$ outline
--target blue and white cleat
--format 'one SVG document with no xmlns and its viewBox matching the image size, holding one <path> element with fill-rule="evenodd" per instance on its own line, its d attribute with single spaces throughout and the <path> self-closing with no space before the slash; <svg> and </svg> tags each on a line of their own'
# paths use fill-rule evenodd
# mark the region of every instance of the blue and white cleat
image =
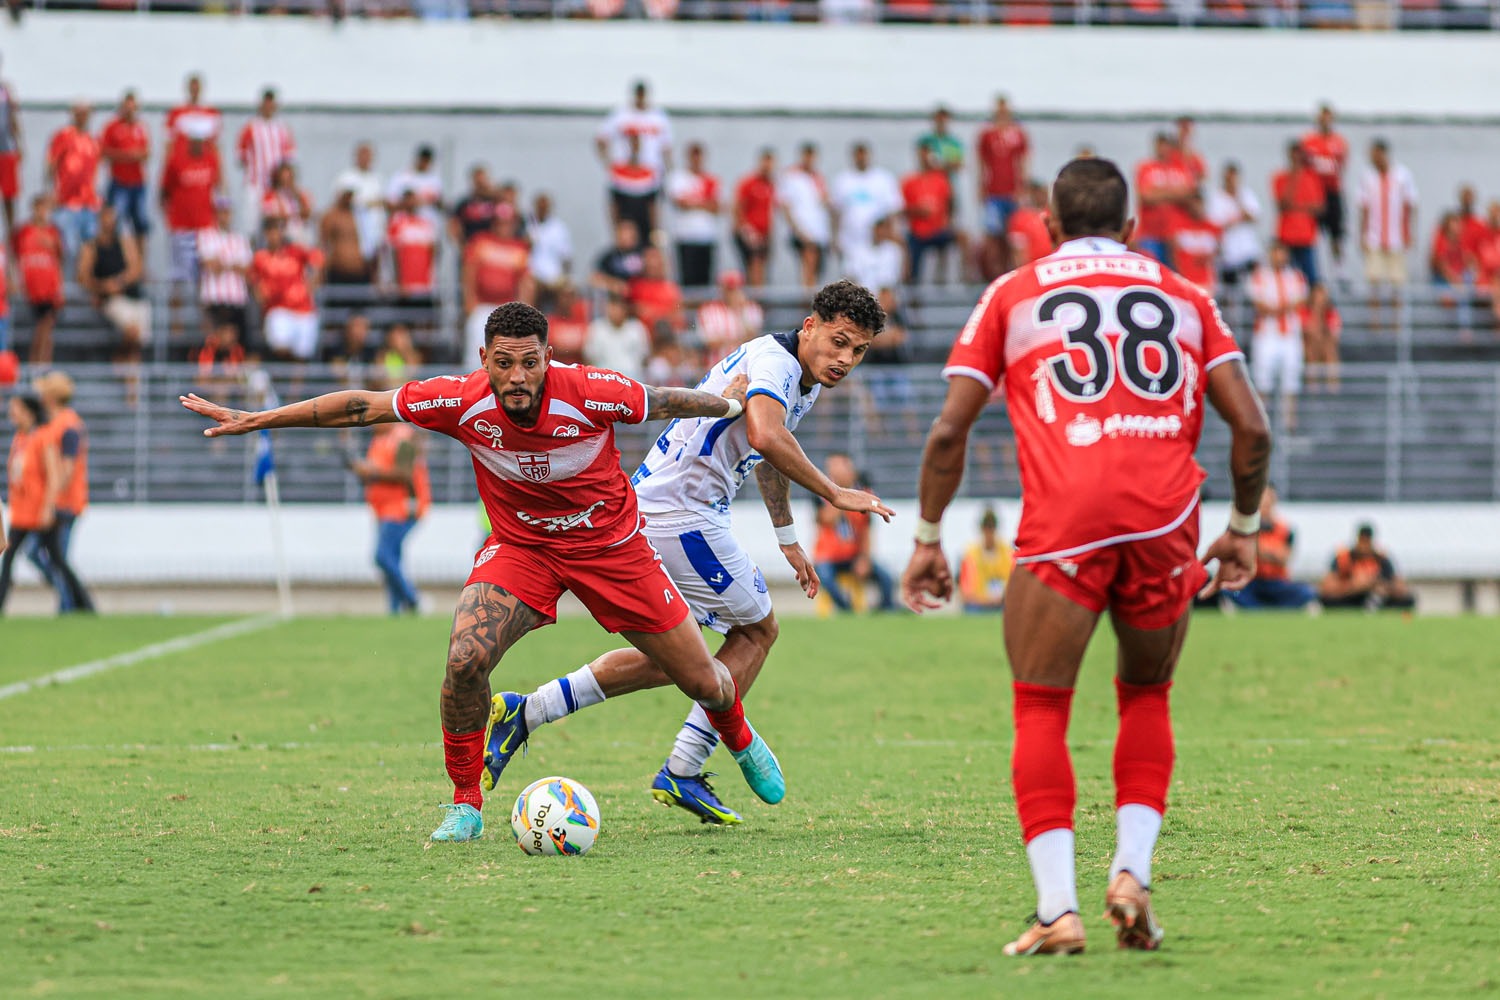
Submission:
<svg viewBox="0 0 1500 1000">
<path fill-rule="evenodd" d="M 763 739 L 752 729 L 753 740 L 743 751 L 731 752 L 750 788 L 766 803 L 775 804 L 783 800 L 786 790 L 785 780 L 777 758 Z"/>
<path fill-rule="evenodd" d="M 448 813 L 441 825 L 431 835 L 430 839 L 435 842 L 466 842 L 480 839 L 483 832 L 483 821 L 481 812 L 473 806 L 466 803 L 442 805 Z"/>
<path fill-rule="evenodd" d="M 687 777 L 674 775 L 665 764 L 655 777 L 652 784 L 652 797 L 658 802 L 666 806 L 678 806 L 697 816 L 703 824 L 722 825 L 742 824 L 744 818 L 722 803 L 707 780 L 710 774 L 701 774 Z"/>
<path fill-rule="evenodd" d="M 529 732 L 525 719 L 526 696 L 510 691 L 494 696 L 485 736 L 484 772 L 481 776 L 481 786 L 486 791 L 493 791 L 503 771 L 517 751 L 525 745 Z"/>
</svg>

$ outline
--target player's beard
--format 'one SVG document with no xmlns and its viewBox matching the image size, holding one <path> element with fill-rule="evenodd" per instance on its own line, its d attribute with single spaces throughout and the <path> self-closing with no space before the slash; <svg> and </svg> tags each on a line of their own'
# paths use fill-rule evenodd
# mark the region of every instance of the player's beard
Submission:
<svg viewBox="0 0 1500 1000">
<path fill-rule="evenodd" d="M 540 392 L 529 390 L 525 390 L 529 393 L 524 402 L 518 402 L 516 397 L 507 392 L 501 395 L 500 400 L 501 406 L 507 416 L 517 423 L 526 426 L 536 421 Z"/>
</svg>

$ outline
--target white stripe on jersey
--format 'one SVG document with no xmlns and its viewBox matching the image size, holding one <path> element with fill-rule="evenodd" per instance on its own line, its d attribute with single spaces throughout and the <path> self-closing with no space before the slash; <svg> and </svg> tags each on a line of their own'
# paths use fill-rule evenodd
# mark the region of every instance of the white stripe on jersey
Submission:
<svg viewBox="0 0 1500 1000">
<path fill-rule="evenodd" d="M 695 418 L 674 420 L 655 442 L 632 478 L 642 512 L 657 515 L 678 511 L 699 512 L 727 522 L 730 501 L 762 459 L 750 446 L 745 422 L 742 416 L 734 418 Z M 719 395 L 738 374 L 749 377 L 748 395 L 767 394 L 786 405 L 785 427 L 794 430 L 816 400 L 822 387 L 816 384 L 804 392 L 801 386 L 801 362 L 774 337 L 767 335 L 748 342 L 714 366 L 696 388 Z"/>
<path fill-rule="evenodd" d="M 259 191 L 264 191 L 268 188 L 273 170 L 279 163 L 292 157 L 295 147 L 290 129 L 278 119 L 267 120 L 256 115 L 245 127 L 241 138 L 246 183 Z"/>
<path fill-rule="evenodd" d="M 241 234 L 205 228 L 197 234 L 199 262 L 216 261 L 228 267 L 249 267 L 252 257 L 248 239 Z M 214 305 L 246 305 L 248 297 L 245 276 L 236 270 L 213 273 L 200 266 L 200 298 L 203 303 Z"/>
</svg>

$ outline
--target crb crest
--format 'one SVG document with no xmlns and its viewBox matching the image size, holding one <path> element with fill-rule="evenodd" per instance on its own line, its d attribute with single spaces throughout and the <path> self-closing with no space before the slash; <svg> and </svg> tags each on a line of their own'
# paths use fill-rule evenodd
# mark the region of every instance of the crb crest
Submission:
<svg viewBox="0 0 1500 1000">
<path fill-rule="evenodd" d="M 550 455 L 544 454 L 517 455 L 517 460 L 521 474 L 531 481 L 540 482 L 548 480 L 551 474 Z"/>
</svg>

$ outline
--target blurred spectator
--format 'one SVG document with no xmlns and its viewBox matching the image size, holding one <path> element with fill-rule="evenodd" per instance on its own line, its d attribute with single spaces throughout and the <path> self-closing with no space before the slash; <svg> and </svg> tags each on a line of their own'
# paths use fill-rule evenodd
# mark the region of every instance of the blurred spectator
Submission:
<svg viewBox="0 0 1500 1000">
<path fill-rule="evenodd" d="M 584 359 L 584 346 L 588 337 L 589 317 L 588 303 L 579 295 L 572 283 L 565 280 L 555 287 L 547 317 L 548 323 L 548 344 L 552 347 L 554 360 L 561 363 L 574 364 L 582 363 Z"/>
<path fill-rule="evenodd" d="M 1325 211 L 1324 182 L 1311 170 L 1304 147 L 1296 140 L 1287 145 L 1288 168 L 1274 175 L 1271 188 L 1279 212 L 1276 238 L 1286 249 L 1292 264 L 1301 274 L 1308 285 L 1318 283 L 1316 247 L 1318 221 Z"/>
<path fill-rule="evenodd" d="M 145 297 L 142 285 L 143 266 L 137 243 L 130 239 L 121 239 L 117 212 L 112 204 L 107 203 L 100 209 L 98 231 L 94 238 L 84 244 L 79 255 L 77 274 L 79 283 L 95 307 L 120 337 L 120 344 L 114 360 L 130 365 L 140 362 L 142 346 L 151 334 L 150 306 Z M 135 381 L 131 378 L 127 394 L 134 403 Z"/>
<path fill-rule="evenodd" d="M 775 165 L 775 151 L 767 147 L 760 150 L 756 170 L 741 179 L 736 188 L 732 221 L 734 237 L 748 285 L 753 288 L 763 287 L 766 281 L 768 261 L 771 246 L 773 212 L 776 202 Z"/>
<path fill-rule="evenodd" d="M 1458 207 L 1457 212 L 1461 225 L 1461 240 L 1464 251 L 1470 257 L 1470 277 L 1474 277 L 1474 269 L 1478 259 L 1482 243 L 1487 237 L 1489 231 L 1484 218 L 1477 213 L 1477 193 L 1472 185 L 1464 184 L 1458 189 Z"/>
<path fill-rule="evenodd" d="M 409 186 L 401 194 L 388 223 L 387 236 L 392 264 L 392 282 L 403 304 L 427 307 L 435 305 L 436 278 L 435 273 L 440 232 L 437 224 L 421 203 L 419 193 Z"/>
<path fill-rule="evenodd" d="M 435 153 L 432 146 L 423 144 L 415 150 L 411 167 L 394 172 L 387 185 L 386 200 L 389 208 L 394 212 L 408 189 L 415 195 L 417 209 L 421 215 L 435 226 L 441 225 L 444 204 L 442 180 L 435 167 Z"/>
<path fill-rule="evenodd" d="M 370 370 L 377 360 L 377 346 L 373 341 L 370 320 L 364 313 L 352 312 L 344 323 L 342 335 L 337 344 L 329 345 L 323 352 L 323 358 L 335 371 L 341 374 L 346 384 L 363 386 L 371 380 Z"/>
<path fill-rule="evenodd" d="M 703 304 L 697 314 L 698 333 L 709 362 L 714 362 L 726 356 L 738 346 L 761 335 L 764 323 L 763 309 L 746 295 L 744 277 L 740 272 L 731 270 L 719 274 L 720 298 Z"/>
<path fill-rule="evenodd" d="M 242 359 L 248 331 L 247 309 L 249 298 L 247 281 L 253 257 L 248 238 L 233 228 L 233 201 L 221 195 L 214 204 L 214 225 L 196 232 L 199 300 L 204 310 L 207 330 L 204 348 L 197 359 L 205 377 L 211 373 L 216 363 L 222 360 L 232 368 Z"/>
<path fill-rule="evenodd" d="M 460 280 L 464 312 L 466 317 L 463 362 L 477 367 L 480 351 L 485 345 L 484 325 L 493 309 L 511 301 L 534 302 L 535 291 L 529 275 L 530 252 L 526 242 L 517 235 L 517 219 L 508 205 L 494 215 L 489 232 L 477 234 L 464 248 Z"/>
<path fill-rule="evenodd" d="M 1310 289 L 1307 303 L 1301 311 L 1301 320 L 1305 358 L 1309 384 L 1334 393 L 1339 389 L 1339 344 L 1343 327 L 1342 315 L 1332 301 L 1327 284 L 1319 283 Z"/>
<path fill-rule="evenodd" d="M 1175 122 L 1176 129 L 1174 147 L 1174 162 L 1187 172 L 1194 188 L 1199 188 L 1207 176 L 1207 168 L 1205 160 L 1197 148 L 1194 137 L 1195 131 L 1195 121 L 1191 116 L 1183 115 L 1177 118 Z"/>
<path fill-rule="evenodd" d="M 1448 212 L 1442 216 L 1432 236 L 1428 259 L 1429 275 L 1432 282 L 1443 290 L 1438 298 L 1445 307 L 1456 309 L 1460 335 L 1465 338 L 1472 336 L 1471 297 L 1470 279 L 1474 271 L 1475 260 L 1465 245 L 1463 221 L 1457 212 Z"/>
<path fill-rule="evenodd" d="M 866 413 L 870 432 L 877 435 L 889 434 L 887 420 L 898 422 L 908 442 L 915 442 L 920 435 L 909 369 L 912 359 L 905 315 L 899 295 L 900 285 L 884 284 L 873 289 L 877 299 L 887 318 L 881 334 L 872 341 L 866 355 L 863 381 L 868 390 Z"/>
<path fill-rule="evenodd" d="M 1017 208 L 1021 191 L 1027 177 L 1030 146 L 1027 133 L 1013 118 L 1007 98 L 997 97 L 991 123 L 978 137 L 976 149 L 979 166 L 979 187 L 986 237 L 985 249 L 981 254 L 981 274 L 988 281 L 1013 268 L 1007 237 L 1010 217 Z"/>
<path fill-rule="evenodd" d="M 788 168 L 779 179 L 776 190 L 777 203 L 787 221 L 790 232 L 790 243 L 800 262 L 800 278 L 803 289 L 812 289 L 819 284 L 832 235 L 832 211 L 826 185 L 816 166 L 818 152 L 815 144 L 806 141 L 800 148 L 798 163 Z"/>
<path fill-rule="evenodd" d="M 1377 138 L 1370 146 L 1370 166 L 1361 179 L 1359 190 L 1360 224 L 1366 279 L 1371 289 L 1372 328 L 1379 328 L 1382 324 L 1379 314 L 1382 293 L 1388 292 L 1392 305 L 1407 281 L 1407 253 L 1412 244 L 1418 193 L 1412 174 L 1405 166 L 1391 160 L 1388 142 Z"/>
<path fill-rule="evenodd" d="M 1242 590 L 1224 592 L 1224 599 L 1241 608 L 1304 608 L 1318 599 L 1311 585 L 1290 579 L 1290 570 L 1295 534 L 1289 524 L 1279 517 L 1277 509 L 1277 493 L 1274 485 L 1268 485 L 1263 492 L 1259 509 L 1261 520 L 1257 542 L 1257 561 L 1255 578 Z"/>
<path fill-rule="evenodd" d="M 70 549 L 74 528 L 88 504 L 88 433 L 84 421 L 71 407 L 75 387 L 72 378 L 62 371 L 54 370 L 45 373 L 36 380 L 35 389 L 42 402 L 46 421 L 44 428 L 57 448 L 59 489 L 55 498 L 54 512 L 58 549 L 65 563 L 70 563 Z M 59 596 L 59 614 L 90 609 L 76 606 L 77 594 L 67 577 L 53 561 L 38 536 L 33 536 L 25 554 Z"/>
<path fill-rule="evenodd" d="M 379 364 L 386 384 L 399 385 L 410 380 L 423 363 L 423 357 L 415 345 L 409 327 L 403 323 L 396 323 L 391 326 L 386 335 L 384 345 L 379 354 Z"/>
<path fill-rule="evenodd" d="M 670 334 L 657 338 L 645 368 L 645 379 L 648 384 L 662 386 L 692 386 L 697 382 L 703 366 L 693 361 L 677 336 Z"/>
<path fill-rule="evenodd" d="M 531 244 L 530 261 L 531 276 L 536 283 L 538 302 L 549 303 L 565 286 L 572 287 L 571 270 L 574 252 L 571 234 L 567 224 L 555 214 L 551 197 L 543 191 L 535 196 L 531 215 L 526 222 L 526 235 Z"/>
<path fill-rule="evenodd" d="M 34 323 L 29 359 L 33 364 L 46 365 L 52 362 L 52 331 L 64 301 L 63 264 L 63 238 L 57 227 L 53 224 L 50 200 L 46 195 L 38 195 L 32 198 L 31 218 L 14 232 L 13 241 L 24 294 L 30 307 Z"/>
<path fill-rule="evenodd" d="M 1026 185 L 1024 195 L 1019 205 L 1011 215 L 1008 225 L 1007 238 L 1011 261 L 1016 268 L 1051 254 L 1055 249 L 1054 241 L 1045 216 L 1049 194 L 1047 186 L 1041 182 L 1031 181 Z"/>
<path fill-rule="evenodd" d="M 0 241 L 0 387 L 8 386 L 14 383 L 19 375 L 19 360 L 13 352 L 11 339 L 12 329 L 9 298 L 10 288 L 11 259 L 5 248 L 11 242 L 8 238 Z M 0 529 L 0 537 L 3 537 L 3 529 Z"/>
<path fill-rule="evenodd" d="M 266 88 L 262 93 L 256 114 L 242 128 L 237 141 L 237 158 L 243 172 L 244 206 L 240 222 L 247 232 L 254 232 L 259 226 L 262 201 L 271 183 L 276 165 L 295 160 L 296 146 L 291 129 L 279 118 L 277 94 L 274 88 Z"/>
<path fill-rule="evenodd" d="M 690 288 L 706 288 L 711 284 L 715 270 L 715 252 L 720 234 L 719 216 L 722 210 L 719 178 L 707 172 L 704 162 L 704 147 L 700 141 L 687 145 L 685 168 L 673 172 L 668 178 L 667 193 L 675 212 L 672 231 L 677 257 L 678 279 L 682 286 Z"/>
<path fill-rule="evenodd" d="M 102 158 L 108 163 L 110 178 L 105 201 L 114 206 L 119 219 L 127 224 L 143 252 L 144 241 L 150 230 L 145 182 L 145 168 L 150 152 L 149 132 L 139 120 L 137 99 L 134 91 L 126 91 L 121 100 L 117 116 L 104 127 L 99 140 Z"/>
<path fill-rule="evenodd" d="M 677 334 L 686 326 L 681 287 L 668 276 L 665 254 L 658 247 L 648 246 L 642 250 L 642 273 L 629 282 L 627 296 L 635 315 L 655 338 L 665 329 Z"/>
<path fill-rule="evenodd" d="M 1476 285 L 1482 295 L 1489 299 L 1494 314 L 1496 327 L 1500 330 L 1500 201 L 1493 201 L 1488 204 L 1485 232 L 1478 242 L 1476 257 Z"/>
<path fill-rule="evenodd" d="M 350 458 L 346 464 L 365 487 L 365 498 L 378 525 L 374 560 L 385 584 L 389 614 L 395 616 L 405 612 L 418 613 L 419 601 L 417 591 L 406 575 L 403 564 L 403 549 L 407 538 L 431 506 L 431 487 L 419 437 L 409 424 L 376 424 L 365 459 Z"/>
<path fill-rule="evenodd" d="M 351 185 L 339 189 L 333 202 L 323 214 L 319 224 L 319 245 L 324 255 L 328 305 L 366 304 L 371 299 L 375 275 L 372 259 L 364 254 L 355 207 L 356 189 Z"/>
<path fill-rule="evenodd" d="M 387 216 L 382 186 L 374 168 L 374 150 L 369 142 L 361 142 L 355 147 L 353 164 L 340 172 L 333 185 L 336 192 L 347 190 L 353 191 L 353 210 L 358 232 L 360 248 L 370 274 L 374 274 L 376 257 L 384 244 Z"/>
<path fill-rule="evenodd" d="M 1324 205 L 1317 221 L 1328 238 L 1336 278 L 1343 279 L 1343 247 L 1346 229 L 1343 178 L 1349 151 L 1347 140 L 1334 129 L 1335 115 L 1330 105 L 1324 103 L 1318 110 L 1315 129 L 1302 137 L 1301 144 L 1306 153 L 1310 167 L 1322 184 L 1324 193 Z"/>
<path fill-rule="evenodd" d="M 1220 240 L 1219 228 L 1206 217 L 1203 197 L 1195 191 L 1189 196 L 1184 216 L 1174 229 L 1172 236 L 1172 251 L 1175 269 L 1179 274 L 1211 295 L 1215 294 L 1216 274 Z"/>
<path fill-rule="evenodd" d="M 261 218 L 279 218 L 284 222 L 286 237 L 291 241 L 308 247 L 316 242 L 313 226 L 313 203 L 308 193 L 298 185 L 295 166 L 289 162 L 283 162 L 274 168 L 271 182 L 261 202 Z"/>
<path fill-rule="evenodd" d="M 917 141 L 919 146 L 932 151 L 936 165 L 945 172 L 952 188 L 956 193 L 956 183 L 962 174 L 965 158 L 964 143 L 950 132 L 951 113 L 947 107 L 939 105 L 933 112 L 930 131 L 921 135 Z"/>
<path fill-rule="evenodd" d="M 886 216 L 876 222 L 871 245 L 845 259 L 845 273 L 855 282 L 876 293 L 883 289 L 898 289 L 905 280 L 908 271 L 906 244 L 898 233 L 894 216 Z M 871 350 L 875 350 L 876 342 L 872 342 Z"/>
<path fill-rule="evenodd" d="M 661 189 L 661 175 L 658 169 L 644 163 L 641 158 L 642 141 L 639 135 L 632 134 L 626 137 L 626 157 L 609 164 L 610 215 L 613 222 L 631 221 L 643 236 L 643 242 L 651 242 L 658 225 L 658 201 Z"/>
<path fill-rule="evenodd" d="M 53 189 L 56 224 L 63 237 L 65 260 L 70 267 L 75 261 L 82 243 L 94 236 L 100 200 L 97 189 L 97 178 L 101 155 L 99 144 L 88 132 L 90 112 L 88 104 L 79 102 L 72 106 L 70 124 L 57 131 L 50 139 L 46 163 L 47 178 Z"/>
<path fill-rule="evenodd" d="M 641 321 L 630 315 L 629 306 L 622 295 L 609 294 L 603 315 L 593 320 L 589 327 L 584 349 L 585 362 L 592 366 L 613 370 L 635 379 L 642 379 L 646 361 L 651 352 L 651 337 Z"/>
<path fill-rule="evenodd" d="M 1330 566 L 1318 589 L 1318 598 L 1326 607 L 1361 607 L 1372 611 L 1384 606 L 1409 609 L 1415 607 L 1415 600 L 1403 579 L 1396 573 L 1394 565 L 1386 552 L 1374 544 L 1374 527 L 1367 523 L 1359 526 L 1355 543 L 1336 552 Z"/>
<path fill-rule="evenodd" d="M 7 238 L 15 233 L 15 201 L 20 191 L 21 134 L 18 103 L 14 92 L 8 81 L 0 80 L 0 203 L 3 207 Z"/>
<path fill-rule="evenodd" d="M 202 102 L 202 77 L 194 72 L 186 78 L 186 98 L 183 104 L 175 106 L 168 111 L 165 121 L 166 140 L 165 145 L 169 155 L 179 146 L 187 143 L 189 129 L 217 149 L 217 140 L 222 128 L 222 116 L 219 110 Z"/>
<path fill-rule="evenodd" d="M 980 521 L 980 537 L 967 547 L 962 558 L 958 574 L 958 587 L 965 613 L 978 614 L 1003 612 L 1005 591 L 1014 566 L 1014 553 L 1012 547 L 999 536 L 999 519 L 993 507 L 985 506 Z"/>
<path fill-rule="evenodd" d="M 876 18 L 876 0 L 819 0 L 819 20 L 826 24 L 871 24 Z"/>
<path fill-rule="evenodd" d="M 873 164 L 867 142 L 859 141 L 851 147 L 851 166 L 833 178 L 829 198 L 837 216 L 837 243 L 841 256 L 856 253 L 872 244 L 874 224 L 879 219 L 902 211 L 903 203 L 900 186 L 891 170 Z"/>
<path fill-rule="evenodd" d="M 631 102 L 612 111 L 595 133 L 595 146 L 597 155 L 606 168 L 629 159 L 631 136 L 639 142 L 639 162 L 661 178 L 671 167 L 673 133 L 671 121 L 663 111 L 650 103 L 648 84 L 643 80 L 634 83 Z"/>
<path fill-rule="evenodd" d="M 948 173 L 930 146 L 920 144 L 917 148 L 918 170 L 904 179 L 901 186 L 908 231 L 908 270 L 906 281 L 919 284 L 923 278 L 923 263 L 929 251 L 936 251 L 938 260 L 933 283 L 942 284 L 948 281 L 949 252 L 956 240 L 951 211 L 954 203 L 954 196 Z M 960 244 L 959 262 L 954 278 L 960 281 L 964 278 L 965 248 Z"/>
<path fill-rule="evenodd" d="M 1268 401 L 1279 390 L 1281 394 L 1283 425 L 1288 432 L 1295 428 L 1295 399 L 1300 390 L 1303 362 L 1303 343 L 1300 325 L 1302 308 L 1308 297 L 1308 285 L 1300 272 L 1292 266 L 1287 248 L 1281 243 L 1271 245 L 1268 261 L 1252 272 L 1248 291 L 1256 316 L 1252 345 L 1251 368 L 1256 387 Z"/>
<path fill-rule="evenodd" d="M 470 171 L 470 189 L 453 207 L 448 228 L 450 239 L 461 247 L 477 234 L 490 229 L 499 200 L 489 176 L 487 167 L 482 164 L 475 164 Z"/>
<path fill-rule="evenodd" d="M 1155 135 L 1153 157 L 1138 164 L 1136 170 L 1136 195 L 1138 204 L 1134 243 L 1141 251 L 1169 266 L 1174 266 L 1171 241 L 1173 231 L 1185 213 L 1187 199 L 1195 188 L 1192 172 L 1183 162 L 1175 139 L 1171 134 L 1160 132 Z"/>
<path fill-rule="evenodd" d="M 212 227 L 215 221 L 214 195 L 222 190 L 221 166 L 217 153 L 207 140 L 210 123 L 200 118 L 181 122 L 183 141 L 174 145 L 165 162 L 159 188 L 159 196 L 164 212 L 169 241 L 170 259 L 169 279 L 172 285 L 169 309 L 175 319 L 182 287 L 194 287 L 198 280 L 199 232 Z"/>
<path fill-rule="evenodd" d="M 851 611 L 854 604 L 838 578 L 844 573 L 852 576 L 855 585 L 862 587 L 871 582 L 879 589 L 879 611 L 895 611 L 894 588 L 891 575 L 873 559 L 869 513 L 839 510 L 825 501 L 819 505 L 817 516 L 818 530 L 813 556 L 818 576 L 825 592 L 840 611 Z M 829 455 L 825 464 L 827 475 L 839 486 L 852 489 L 859 485 L 857 471 L 849 455 L 835 452 Z"/>
<path fill-rule="evenodd" d="M 1242 183 L 1238 164 L 1232 161 L 1225 164 L 1222 174 L 1222 186 L 1211 194 L 1206 205 L 1207 217 L 1220 231 L 1219 277 L 1225 287 L 1236 288 L 1261 260 L 1263 244 L 1256 226 L 1261 212 L 1260 203 L 1253 191 Z"/>
<path fill-rule="evenodd" d="M 264 338 L 272 354 L 278 358 L 302 361 L 312 360 L 317 355 L 319 326 L 313 295 L 322 261 L 321 252 L 287 241 L 282 220 L 269 218 L 262 221 L 264 247 L 254 254 L 250 272 L 256 297 L 260 304 L 264 320 Z"/>
<path fill-rule="evenodd" d="M 629 282 L 640 276 L 643 268 L 642 254 L 640 248 L 640 230 L 631 220 L 620 220 L 614 224 L 614 243 L 601 254 L 596 263 L 591 282 L 594 286 L 609 293 L 623 297 L 627 294 Z"/>
</svg>

